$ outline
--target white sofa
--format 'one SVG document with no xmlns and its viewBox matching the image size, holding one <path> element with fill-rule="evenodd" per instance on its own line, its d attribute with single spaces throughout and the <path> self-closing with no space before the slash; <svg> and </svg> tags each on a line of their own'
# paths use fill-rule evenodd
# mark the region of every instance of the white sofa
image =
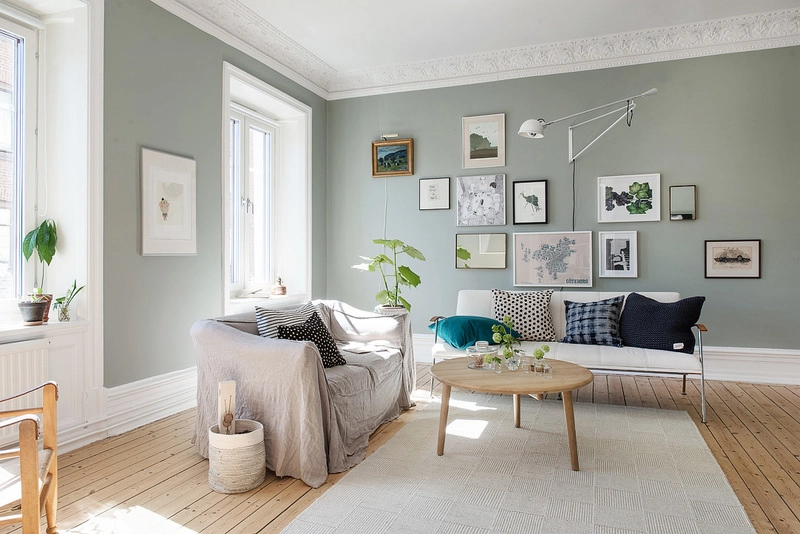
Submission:
<svg viewBox="0 0 800 534">
<path fill-rule="evenodd" d="M 545 357 L 571 362 L 593 370 L 616 371 L 642 373 L 675 374 L 683 376 L 683 391 L 685 395 L 686 375 L 699 375 L 702 411 L 702 421 L 706 422 L 706 409 L 704 385 L 704 371 L 702 333 L 706 328 L 701 324 L 697 324 L 694 329 L 697 342 L 694 354 L 625 346 L 621 347 L 552 342 L 539 342 L 523 341 L 520 346 L 529 354 L 543 344 L 548 344 L 551 350 Z M 591 302 L 629 294 L 628 292 L 560 291 L 555 291 L 552 295 L 549 307 L 557 339 L 562 339 L 566 332 L 565 300 L 576 302 Z M 460 290 L 458 296 L 455 315 L 467 315 L 494 318 L 492 290 Z M 439 340 L 437 334 L 432 351 L 433 364 L 442 359 L 464 356 L 465 352 Z M 680 294 L 675 292 L 638 292 L 640 294 L 660 302 L 676 302 L 681 299 Z"/>
</svg>

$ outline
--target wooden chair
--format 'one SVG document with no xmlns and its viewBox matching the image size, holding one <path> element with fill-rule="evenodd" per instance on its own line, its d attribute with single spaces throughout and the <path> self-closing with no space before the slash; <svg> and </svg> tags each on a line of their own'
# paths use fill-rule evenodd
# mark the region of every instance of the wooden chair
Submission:
<svg viewBox="0 0 800 534">
<path fill-rule="evenodd" d="M 56 382 L 49 382 L 25 392 L 5 399 L 0 399 L 0 404 L 42 390 L 42 406 L 26 409 L 0 411 L 0 428 L 14 427 L 18 428 L 18 448 L 0 449 L 0 460 L 15 459 L 0 462 L 0 525 L 22 523 L 22 534 L 39 534 L 43 506 L 47 517 L 47 534 L 56 534 L 57 482 L 57 438 L 56 407 L 58 391 Z M 42 414 L 43 437 L 43 449 L 39 451 L 38 442 L 40 423 L 37 414 Z"/>
</svg>

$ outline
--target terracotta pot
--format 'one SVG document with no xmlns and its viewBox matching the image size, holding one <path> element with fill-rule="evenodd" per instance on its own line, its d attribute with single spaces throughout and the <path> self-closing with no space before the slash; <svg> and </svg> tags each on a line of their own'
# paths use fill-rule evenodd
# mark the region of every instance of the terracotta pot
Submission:
<svg viewBox="0 0 800 534">
<path fill-rule="evenodd" d="M 53 298 L 52 294 L 34 293 L 30 295 L 32 302 L 41 302 L 46 303 L 45 310 L 42 319 L 43 322 L 48 322 L 50 308 Z"/>
</svg>

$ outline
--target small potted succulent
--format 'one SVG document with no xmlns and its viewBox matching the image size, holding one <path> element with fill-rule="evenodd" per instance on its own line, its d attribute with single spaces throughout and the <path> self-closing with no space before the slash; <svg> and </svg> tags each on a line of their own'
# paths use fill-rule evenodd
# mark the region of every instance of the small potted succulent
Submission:
<svg viewBox="0 0 800 534">
<path fill-rule="evenodd" d="M 58 310 L 58 318 L 60 322 L 66 322 L 70 321 L 70 304 L 75 296 L 86 286 L 84 285 L 77 289 L 76 280 L 74 280 L 73 285 L 69 288 L 64 296 L 56 298 L 53 305 L 54 309 Z"/>
<path fill-rule="evenodd" d="M 23 240 L 22 247 L 22 251 L 26 261 L 30 259 L 35 251 L 41 264 L 41 283 L 34 282 L 34 288 L 30 296 L 31 302 L 41 302 L 45 303 L 43 315 L 41 319 L 44 323 L 48 321 L 50 304 L 52 301 L 52 294 L 45 294 L 43 291 L 45 275 L 45 266 L 49 265 L 56 252 L 56 246 L 58 237 L 56 223 L 51 219 L 45 219 L 41 224 L 26 234 Z M 21 311 L 23 306 L 20 306 Z"/>
<path fill-rule="evenodd" d="M 373 243 L 383 246 L 391 250 L 391 257 L 383 253 L 370 257 L 360 256 L 369 263 L 353 265 L 352 268 L 373 272 L 380 271 L 383 287 L 375 296 L 380 305 L 405 309 L 411 312 L 411 304 L 400 295 L 402 286 L 417 287 L 421 282 L 420 276 L 407 266 L 398 264 L 398 255 L 405 254 L 414 259 L 425 261 L 424 255 L 414 247 L 396 239 L 374 239 Z"/>
</svg>

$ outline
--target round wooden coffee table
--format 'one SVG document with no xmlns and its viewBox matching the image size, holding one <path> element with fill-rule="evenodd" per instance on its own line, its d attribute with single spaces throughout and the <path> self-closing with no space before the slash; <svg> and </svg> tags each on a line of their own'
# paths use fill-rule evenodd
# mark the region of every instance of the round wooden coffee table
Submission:
<svg viewBox="0 0 800 534">
<path fill-rule="evenodd" d="M 577 471 L 579 467 L 573 405 L 573 391 L 593 381 L 593 373 L 586 368 L 568 362 L 556 360 L 546 360 L 552 367 L 552 378 L 547 378 L 531 373 L 525 373 L 521 370 L 498 373 L 488 370 L 476 370 L 467 368 L 466 357 L 445 360 L 431 366 L 431 374 L 443 384 L 438 435 L 437 455 L 443 456 L 451 387 L 475 391 L 513 395 L 514 423 L 516 428 L 520 428 L 520 395 L 538 395 L 557 392 L 562 394 L 572 469 Z"/>
</svg>

